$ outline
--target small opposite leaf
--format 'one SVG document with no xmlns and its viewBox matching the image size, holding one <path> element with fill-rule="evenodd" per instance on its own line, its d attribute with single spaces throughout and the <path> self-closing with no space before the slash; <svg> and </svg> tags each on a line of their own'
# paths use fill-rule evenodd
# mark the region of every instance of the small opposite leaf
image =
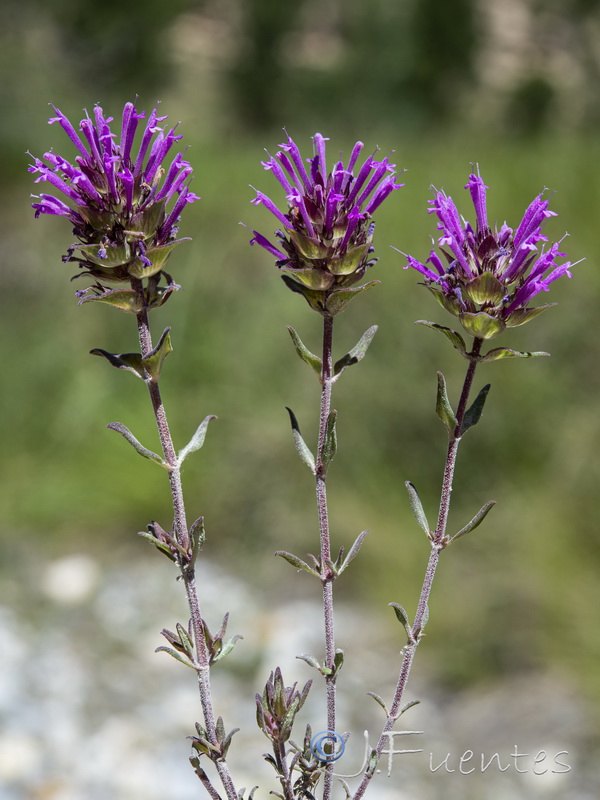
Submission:
<svg viewBox="0 0 600 800">
<path fill-rule="evenodd" d="M 413 642 L 412 630 L 408 618 L 408 616 L 404 608 L 398 604 L 394 602 L 388 604 L 393 608 L 396 615 L 398 619 L 403 626 L 406 632 L 409 642 L 409 643 Z"/>
<path fill-rule="evenodd" d="M 179 653 L 171 648 L 165 646 L 161 646 L 155 649 L 156 653 L 163 651 L 169 654 L 175 659 L 186 666 L 191 668 L 195 670 L 196 669 L 195 665 L 190 662 L 185 656 Z"/>
<path fill-rule="evenodd" d="M 322 366 L 322 361 L 318 356 L 314 354 L 304 345 L 299 336 L 293 327 L 288 325 L 287 327 L 293 342 L 296 351 L 299 357 L 313 369 L 319 378 L 321 378 Z"/>
<path fill-rule="evenodd" d="M 365 529 L 356 539 L 346 557 L 342 563 L 338 570 L 338 574 L 341 574 L 347 567 L 350 563 L 358 554 L 366 536 L 369 532 Z"/>
<path fill-rule="evenodd" d="M 496 501 L 490 501 L 485 504 L 469 523 L 450 539 L 450 543 L 458 538 L 472 531 L 478 527 L 485 518 L 491 509 L 496 503 Z"/>
<path fill-rule="evenodd" d="M 298 422 L 292 410 L 286 406 L 290 419 L 295 446 L 303 462 L 308 466 L 314 476 L 316 473 L 316 469 L 314 456 L 304 441 L 301 434 Z"/>
<path fill-rule="evenodd" d="M 457 426 L 457 420 L 448 398 L 446 384 L 444 376 L 441 372 L 437 372 L 438 385 L 436 405 L 436 412 L 438 416 L 444 424 L 447 429 L 450 436 L 452 436 Z"/>
<path fill-rule="evenodd" d="M 322 460 L 325 471 L 333 459 L 337 451 L 337 444 L 336 425 L 337 411 L 333 409 L 329 414 L 326 425 L 325 434 L 322 452 Z"/>
<path fill-rule="evenodd" d="M 409 495 L 409 500 L 412 512 L 418 524 L 425 533 L 430 537 L 431 530 L 415 486 L 412 482 L 406 480 L 405 485 Z"/>
<path fill-rule="evenodd" d="M 127 427 L 121 423 L 117 422 L 107 424 L 107 428 L 115 431 L 121 434 L 136 451 L 141 455 L 169 470 L 169 465 L 157 454 L 144 447 L 135 437 Z"/>
<path fill-rule="evenodd" d="M 237 634 L 223 644 L 221 649 L 218 655 L 214 656 L 211 663 L 215 663 L 221 660 L 230 653 L 233 649 L 238 640 L 243 639 L 243 636 Z"/>
<path fill-rule="evenodd" d="M 439 331 L 445 335 L 456 349 L 466 358 L 468 359 L 466 347 L 463 337 L 457 332 L 444 326 L 442 326 L 436 323 L 424 320 L 419 320 L 414 323 L 417 324 L 421 324 Z"/>
<path fill-rule="evenodd" d="M 308 665 L 314 668 L 320 672 L 321 670 L 321 665 L 317 659 L 313 656 L 309 654 L 301 654 L 295 657 L 298 659 L 305 661 Z"/>
<path fill-rule="evenodd" d="M 208 415 L 202 422 L 197 429 L 189 443 L 178 453 L 178 465 L 181 465 L 187 456 L 191 453 L 199 449 L 203 446 L 208 426 L 211 420 L 215 420 L 218 418 L 214 415 Z"/>
<path fill-rule="evenodd" d="M 173 351 L 170 338 L 170 327 L 167 327 L 163 332 L 158 343 L 148 355 L 142 361 L 143 366 L 153 382 L 158 382 L 164 360 L 169 353 Z"/>
<path fill-rule="evenodd" d="M 472 405 L 465 413 L 461 427 L 460 436 L 463 436 L 466 431 L 478 423 L 481 417 L 482 413 L 491 385 L 488 384 L 482 388 Z"/>
<path fill-rule="evenodd" d="M 353 348 L 338 361 L 334 364 L 334 375 L 337 376 L 343 372 L 347 367 L 355 364 L 364 358 L 368 348 L 378 329 L 378 325 L 374 325 L 365 332 L 355 347 Z"/>
<path fill-rule="evenodd" d="M 493 361 L 505 358 L 526 358 L 544 356 L 550 356 L 548 352 L 538 351 L 529 352 L 527 351 L 518 351 L 508 348 L 495 348 L 479 358 L 479 362 L 486 362 Z"/>
<path fill-rule="evenodd" d="M 369 691 L 367 695 L 371 696 L 381 707 L 384 711 L 387 717 L 388 711 L 382 698 L 377 694 L 373 692 Z"/>
<path fill-rule="evenodd" d="M 402 715 L 411 708 L 415 706 L 420 704 L 422 702 L 419 700 L 412 700 L 405 704 L 400 711 L 398 716 Z"/>
<path fill-rule="evenodd" d="M 281 557 L 297 569 L 301 569 L 306 571 L 315 576 L 320 578 L 319 574 L 305 563 L 303 560 L 291 553 L 284 551 L 278 551 L 274 554 Z"/>
<path fill-rule="evenodd" d="M 97 348 L 90 351 L 90 354 L 104 357 L 112 366 L 129 371 L 136 375 L 140 379 L 144 380 L 144 374 L 141 355 L 138 353 L 112 354 L 100 348 Z"/>
<path fill-rule="evenodd" d="M 354 298 L 363 292 L 371 289 L 381 281 L 375 280 L 361 286 L 341 289 L 333 292 L 327 299 L 325 303 L 326 309 L 332 316 L 342 312 Z"/>
</svg>

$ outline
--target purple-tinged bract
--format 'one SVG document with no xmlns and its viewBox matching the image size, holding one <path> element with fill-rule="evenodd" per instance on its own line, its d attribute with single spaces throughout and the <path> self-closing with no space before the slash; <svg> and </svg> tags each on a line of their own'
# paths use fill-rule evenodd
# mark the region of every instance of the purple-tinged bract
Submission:
<svg viewBox="0 0 600 800">
<path fill-rule="evenodd" d="M 355 174 L 355 167 L 364 144 L 360 141 L 355 145 L 347 164 L 339 161 L 327 172 L 325 138 L 318 133 L 313 136 L 313 157 L 304 161 L 295 142 L 289 137 L 278 152 L 263 163 L 264 168 L 272 172 L 285 191 L 287 208 L 283 211 L 260 190 L 252 202 L 257 205 L 262 204 L 274 215 L 281 225 L 276 232 L 277 245 L 255 230 L 251 244 L 257 243 L 274 256 L 287 287 L 303 295 L 314 309 L 329 317 L 340 312 L 362 287 L 350 288 L 362 279 L 367 269 L 375 263 L 372 246 L 374 227 L 371 216 L 389 194 L 403 185 L 395 182 L 395 167 L 386 157 L 380 160 L 370 154 Z"/>
<path fill-rule="evenodd" d="M 85 272 L 100 281 L 121 282 L 149 278 L 157 285 L 163 268 L 173 248 L 183 240 L 177 238 L 179 218 L 185 206 L 198 198 L 188 187 L 193 169 L 180 152 L 166 161 L 173 146 L 183 137 L 161 125 L 167 118 L 154 110 L 140 127 L 139 143 L 134 147 L 136 132 L 145 116 L 129 101 L 123 108 L 120 135 L 111 130 L 112 117 L 105 117 L 101 107 L 95 106 L 92 119 L 86 115 L 77 130 L 59 109 L 49 122 L 60 124 L 78 153 L 70 161 L 53 152 L 44 153 L 43 159 L 35 158 L 28 171 L 38 175 L 35 182 L 49 184 L 63 196 L 40 194 L 32 205 L 36 213 L 63 216 L 71 222 L 78 242 L 70 246 L 63 260 L 67 262 L 78 262 Z"/>
<path fill-rule="evenodd" d="M 509 327 L 525 324 L 554 303 L 530 308 L 528 303 L 542 291 L 547 291 L 554 280 L 565 274 L 570 277 L 571 262 L 559 263 L 566 255 L 559 251 L 560 242 L 551 245 L 541 244 L 548 241 L 542 230 L 547 219 L 554 215 L 542 193 L 530 203 L 516 231 L 504 224 L 492 230 L 488 222 L 486 202 L 486 186 L 479 175 L 471 174 L 467 185 L 475 208 L 476 226 L 460 217 L 453 200 L 442 191 L 435 190 L 429 213 L 435 213 L 439 220 L 438 228 L 441 232 L 438 244 L 442 259 L 434 249 L 424 264 L 409 255 L 407 267 L 413 267 L 425 277 L 425 284 L 445 309 L 458 318 L 468 333 L 485 340 L 494 337 Z"/>
</svg>

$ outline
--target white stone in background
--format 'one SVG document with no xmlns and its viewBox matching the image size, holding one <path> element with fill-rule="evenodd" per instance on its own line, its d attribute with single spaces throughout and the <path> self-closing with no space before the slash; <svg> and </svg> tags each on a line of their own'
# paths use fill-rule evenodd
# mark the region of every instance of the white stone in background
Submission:
<svg viewBox="0 0 600 800">
<path fill-rule="evenodd" d="M 35 771 L 42 758 L 41 748 L 32 735 L 12 731 L 0 737 L 0 781 L 20 781 L 25 779 Z"/>
<path fill-rule="evenodd" d="M 52 561 L 46 566 L 42 573 L 41 580 L 41 589 L 48 598 L 58 603 L 66 605 L 76 605 L 89 598 L 97 586 L 100 573 L 98 565 L 91 557 L 81 554 L 77 554 Z"/>
</svg>

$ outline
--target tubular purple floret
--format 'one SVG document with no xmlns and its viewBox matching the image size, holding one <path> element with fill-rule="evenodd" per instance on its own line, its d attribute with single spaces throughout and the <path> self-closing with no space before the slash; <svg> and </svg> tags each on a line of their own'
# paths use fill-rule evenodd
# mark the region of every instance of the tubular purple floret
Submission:
<svg viewBox="0 0 600 800">
<path fill-rule="evenodd" d="M 87 159 L 89 155 L 79 136 L 68 119 L 59 109 L 52 105 L 57 116 L 50 119 L 49 124 L 59 122 L 61 126 L 82 156 Z"/>
<path fill-rule="evenodd" d="M 469 189 L 475 209 L 477 221 L 477 232 L 483 235 L 489 228 L 487 217 L 486 200 L 486 191 L 489 187 L 486 186 L 479 175 L 471 174 L 468 183 L 465 187 Z"/>
<path fill-rule="evenodd" d="M 280 146 L 285 152 L 290 154 L 291 159 L 297 171 L 298 175 L 304 186 L 307 190 L 311 189 L 313 185 L 304 165 L 301 155 L 297 146 L 289 136 L 288 138 L 288 142 L 280 145 Z"/>
</svg>

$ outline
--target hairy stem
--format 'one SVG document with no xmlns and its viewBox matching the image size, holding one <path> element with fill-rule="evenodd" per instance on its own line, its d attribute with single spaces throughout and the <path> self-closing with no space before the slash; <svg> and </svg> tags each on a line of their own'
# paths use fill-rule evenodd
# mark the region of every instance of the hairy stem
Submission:
<svg viewBox="0 0 600 800">
<path fill-rule="evenodd" d="M 278 741 L 277 747 L 275 749 L 275 755 L 285 800 L 294 800 L 294 795 L 291 783 L 291 778 L 286 758 L 285 746 L 285 742 Z"/>
<path fill-rule="evenodd" d="M 404 693 L 428 612 L 428 603 L 439 559 L 440 553 L 446 545 L 445 539 L 458 447 L 460 442 L 462 426 L 483 340 L 475 337 L 472 350 L 469 354 L 469 364 L 463 384 L 456 415 L 457 424 L 450 436 L 445 463 L 437 524 L 432 536 L 431 550 L 420 595 L 416 614 L 411 630 L 410 640 L 405 648 L 398 680 L 389 713 L 376 747 L 377 758 L 380 757 L 385 746 L 389 745 L 390 733 L 398 717 Z M 352 799 L 360 800 L 376 770 L 372 769 L 366 771 Z"/>
<path fill-rule="evenodd" d="M 204 625 L 197 592 L 194 564 L 181 565 L 181 572 L 186 593 L 195 643 L 199 691 L 205 726 L 211 743 L 217 744 L 215 715 L 213 707 L 210 680 L 209 658 L 204 635 Z M 146 375 L 145 382 L 148 388 L 165 460 L 169 466 L 169 476 L 174 517 L 173 532 L 178 542 L 184 549 L 188 549 L 190 544 L 183 494 L 180 469 L 165 411 L 158 382 Z M 146 358 L 153 348 L 144 288 L 141 280 L 131 278 L 131 285 L 142 301 L 142 309 L 136 316 L 142 358 Z M 229 770 L 224 761 L 216 761 L 215 765 L 228 799 L 237 800 L 237 793 Z M 218 795 L 213 787 L 214 796 Z"/>
<path fill-rule="evenodd" d="M 331 550 L 326 487 L 327 467 L 323 460 L 327 423 L 331 408 L 332 374 L 333 317 L 324 317 L 321 383 L 322 383 L 318 447 L 316 469 L 316 493 L 320 535 L 321 580 L 322 580 L 325 641 L 325 666 L 331 671 L 326 677 L 327 729 L 335 732 L 336 716 L 336 677 L 334 673 L 335 646 L 333 604 L 333 584 L 334 576 L 327 564 L 331 559 Z M 330 800 L 332 794 L 334 766 L 332 762 L 326 765 L 323 800 Z"/>
</svg>

